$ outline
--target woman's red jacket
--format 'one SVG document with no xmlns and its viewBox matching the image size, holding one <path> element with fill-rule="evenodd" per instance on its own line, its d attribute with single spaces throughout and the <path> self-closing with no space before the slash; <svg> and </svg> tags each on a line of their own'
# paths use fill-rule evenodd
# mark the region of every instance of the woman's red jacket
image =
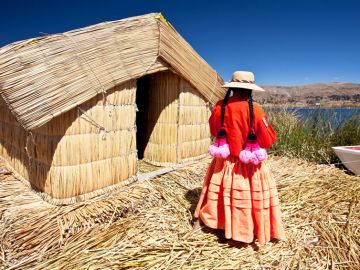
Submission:
<svg viewBox="0 0 360 270">
<path fill-rule="evenodd" d="M 224 126 L 226 132 L 227 140 L 229 144 L 231 155 L 238 157 L 244 146 L 249 130 L 249 108 L 248 101 L 232 95 L 229 99 L 225 109 Z M 268 148 L 276 141 L 276 133 L 268 122 L 268 118 L 259 105 L 253 103 L 254 113 L 254 133 L 256 134 L 259 145 L 263 148 Z M 211 135 L 215 137 L 220 128 L 221 109 L 222 99 L 214 106 L 209 122 Z"/>
</svg>

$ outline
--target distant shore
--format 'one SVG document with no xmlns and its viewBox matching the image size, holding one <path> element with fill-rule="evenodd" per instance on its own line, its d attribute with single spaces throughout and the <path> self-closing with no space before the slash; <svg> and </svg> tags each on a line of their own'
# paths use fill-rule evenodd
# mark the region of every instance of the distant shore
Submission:
<svg viewBox="0 0 360 270">
<path fill-rule="evenodd" d="M 260 103 L 261 106 L 267 108 L 315 108 L 313 109 L 320 108 L 360 108 L 360 104 L 324 104 L 318 105 L 300 104 L 294 104 L 290 103 L 280 104 L 272 104 L 266 103 L 268 104 L 262 104 Z"/>
<path fill-rule="evenodd" d="M 263 105 L 269 106 L 294 107 L 314 107 L 333 108 L 360 107 L 360 84 L 356 83 L 348 83 L 346 82 L 342 83 L 336 82 L 338 83 L 321 83 L 293 86 L 264 86 L 265 92 L 254 93 L 254 100 Z"/>
</svg>

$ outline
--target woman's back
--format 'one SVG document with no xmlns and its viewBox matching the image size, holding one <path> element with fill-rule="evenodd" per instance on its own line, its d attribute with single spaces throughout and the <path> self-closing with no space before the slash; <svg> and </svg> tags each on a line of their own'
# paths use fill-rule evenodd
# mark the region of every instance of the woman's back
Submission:
<svg viewBox="0 0 360 270">
<path fill-rule="evenodd" d="M 225 108 L 224 122 L 224 126 L 228 143 L 230 147 L 230 155 L 238 157 L 245 144 L 246 138 L 249 132 L 249 103 L 246 98 L 235 95 L 230 97 Z M 257 137 L 259 145 L 263 148 L 268 148 L 276 141 L 276 134 L 273 128 L 268 123 L 267 117 L 259 105 L 253 103 L 254 119 L 254 132 Z M 221 106 L 224 100 L 220 100 L 214 107 L 209 122 L 211 135 L 216 137 L 217 133 L 221 128 Z"/>
</svg>

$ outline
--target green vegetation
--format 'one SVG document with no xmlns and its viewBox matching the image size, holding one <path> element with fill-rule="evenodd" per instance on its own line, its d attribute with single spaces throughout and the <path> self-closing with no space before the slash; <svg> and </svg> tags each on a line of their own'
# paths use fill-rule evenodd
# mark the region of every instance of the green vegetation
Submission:
<svg viewBox="0 0 360 270">
<path fill-rule="evenodd" d="M 356 145 L 360 144 L 360 115 L 355 115 L 338 125 L 334 125 L 330 118 L 337 116 L 331 116 L 322 114 L 320 110 L 315 110 L 306 117 L 302 117 L 296 114 L 296 112 L 291 112 L 285 109 L 280 110 L 268 110 L 268 114 L 271 124 L 277 132 L 277 142 L 271 147 L 270 151 L 276 154 L 293 158 L 301 158 L 312 162 L 329 164 L 339 162 L 337 157 L 331 147 L 335 146 Z"/>
</svg>

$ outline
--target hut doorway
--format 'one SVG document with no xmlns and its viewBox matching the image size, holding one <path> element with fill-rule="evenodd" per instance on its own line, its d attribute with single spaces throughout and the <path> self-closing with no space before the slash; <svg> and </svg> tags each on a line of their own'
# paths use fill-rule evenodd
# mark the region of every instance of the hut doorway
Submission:
<svg viewBox="0 0 360 270">
<path fill-rule="evenodd" d="M 137 132 L 136 139 L 138 154 L 138 158 L 152 164 L 163 166 L 170 164 L 174 164 L 178 162 L 177 153 L 178 114 L 179 86 L 179 82 L 180 78 L 175 74 L 169 71 L 165 71 L 141 77 L 137 80 L 136 103 L 138 109 L 136 117 Z"/>
<path fill-rule="evenodd" d="M 149 140 L 149 134 L 147 125 L 151 125 L 148 122 L 148 111 L 150 103 L 149 101 L 150 95 L 150 84 L 151 76 L 147 75 L 142 77 L 137 80 L 136 103 L 137 107 L 136 118 L 136 125 L 137 129 L 136 138 L 136 142 L 138 153 L 138 159 L 144 159 L 144 152 L 146 148 L 147 144 Z"/>
</svg>

